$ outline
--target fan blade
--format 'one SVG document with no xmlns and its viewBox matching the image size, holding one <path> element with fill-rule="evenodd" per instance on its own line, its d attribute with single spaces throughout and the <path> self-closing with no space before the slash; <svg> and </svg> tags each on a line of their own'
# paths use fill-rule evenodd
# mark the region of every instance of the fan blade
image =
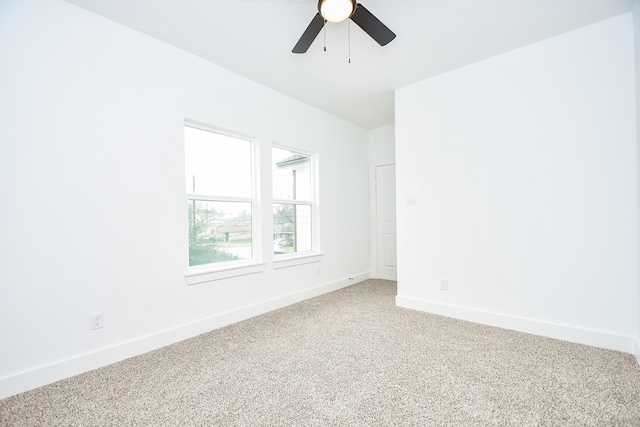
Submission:
<svg viewBox="0 0 640 427">
<path fill-rule="evenodd" d="M 362 5 L 358 3 L 355 11 L 351 17 L 352 20 L 359 26 L 379 44 L 384 46 L 393 40 L 396 36 L 395 34 Z"/>
<path fill-rule="evenodd" d="M 317 13 L 308 26 L 295 46 L 292 51 L 294 53 L 305 53 L 311 45 L 323 27 L 324 23 L 324 20 L 320 14 L 321 13 Z"/>
</svg>

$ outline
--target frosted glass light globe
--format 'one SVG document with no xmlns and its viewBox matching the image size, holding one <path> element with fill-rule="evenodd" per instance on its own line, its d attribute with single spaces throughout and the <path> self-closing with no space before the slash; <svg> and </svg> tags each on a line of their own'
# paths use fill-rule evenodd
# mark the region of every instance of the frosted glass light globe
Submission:
<svg viewBox="0 0 640 427">
<path fill-rule="evenodd" d="M 354 10 L 355 6 L 355 2 L 351 0 L 321 0 L 320 11 L 323 18 L 330 22 L 340 22 L 350 17 Z"/>
</svg>

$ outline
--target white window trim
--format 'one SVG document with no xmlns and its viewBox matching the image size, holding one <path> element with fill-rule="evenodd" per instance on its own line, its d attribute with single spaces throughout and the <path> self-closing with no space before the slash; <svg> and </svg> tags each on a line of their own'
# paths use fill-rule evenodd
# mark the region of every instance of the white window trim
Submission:
<svg viewBox="0 0 640 427">
<path fill-rule="evenodd" d="M 264 271 L 266 264 L 265 262 L 248 262 L 237 264 L 242 261 L 234 261 L 230 263 L 207 264 L 202 268 L 196 271 L 196 267 L 192 267 L 184 273 L 186 284 L 191 285 L 203 283 L 225 279 L 233 277 L 258 273 Z M 219 264 L 226 264 L 224 265 L 217 265 Z"/>
<path fill-rule="evenodd" d="M 285 255 L 278 255 L 274 256 L 273 263 L 273 268 L 277 270 L 278 269 L 286 268 L 305 264 L 314 263 L 322 261 L 324 254 L 310 251 L 305 252 L 301 252 Z"/>
<path fill-rule="evenodd" d="M 184 126 L 192 127 L 201 130 L 245 140 L 250 142 L 251 152 L 251 172 L 252 198 L 186 194 L 186 201 L 195 200 L 201 200 L 227 202 L 246 202 L 251 204 L 252 244 L 252 258 L 247 260 L 241 260 L 208 264 L 195 266 L 188 266 L 184 274 L 186 285 L 191 285 L 215 281 L 245 275 L 259 273 L 265 270 L 266 263 L 262 260 L 261 239 L 261 221 L 259 175 L 259 144 L 257 139 L 236 133 L 231 132 L 191 120 L 185 119 Z"/>
</svg>

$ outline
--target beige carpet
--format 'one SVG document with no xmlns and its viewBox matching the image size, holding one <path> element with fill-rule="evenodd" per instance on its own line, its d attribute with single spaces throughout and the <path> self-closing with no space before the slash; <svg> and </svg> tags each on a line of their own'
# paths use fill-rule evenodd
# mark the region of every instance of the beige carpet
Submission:
<svg viewBox="0 0 640 427">
<path fill-rule="evenodd" d="M 371 280 L 169 346 L 159 350 L 0 401 L 0 426 L 503 426 L 640 426 L 640 369 L 634 356 L 470 323 L 395 307 L 396 282 Z"/>
</svg>

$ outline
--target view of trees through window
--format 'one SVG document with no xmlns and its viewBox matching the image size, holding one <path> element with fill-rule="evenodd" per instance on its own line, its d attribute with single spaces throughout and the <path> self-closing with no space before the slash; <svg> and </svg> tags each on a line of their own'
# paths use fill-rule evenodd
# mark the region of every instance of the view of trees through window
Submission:
<svg viewBox="0 0 640 427">
<path fill-rule="evenodd" d="M 191 199 L 189 203 L 188 211 L 189 217 L 189 265 L 193 266 L 234 260 L 251 258 L 251 203 L 235 203 L 215 202 Z"/>
<path fill-rule="evenodd" d="M 192 267 L 231 261 L 249 260 L 254 257 L 253 226 L 256 219 L 252 217 L 256 201 L 253 191 L 253 159 L 251 141 L 219 133 L 200 125 L 187 123 L 184 128 L 185 134 L 185 177 L 187 201 L 189 254 L 189 266 Z M 273 225 L 273 254 L 292 254 L 312 251 L 313 215 L 312 156 L 280 147 L 272 147 Z"/>
<path fill-rule="evenodd" d="M 195 266 L 214 263 L 252 258 L 252 181 L 251 141 L 228 136 L 185 125 L 186 189 L 188 201 L 189 239 L 189 266 Z"/>
</svg>

